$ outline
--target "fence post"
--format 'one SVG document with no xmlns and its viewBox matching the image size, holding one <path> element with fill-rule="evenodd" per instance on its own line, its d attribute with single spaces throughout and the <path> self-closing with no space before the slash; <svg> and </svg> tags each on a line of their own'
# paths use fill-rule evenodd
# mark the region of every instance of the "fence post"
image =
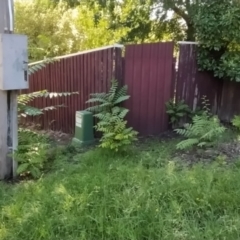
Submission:
<svg viewBox="0 0 240 240">
<path fill-rule="evenodd" d="M 12 154 L 14 149 L 16 149 L 18 142 L 17 129 L 17 95 L 18 95 L 17 91 L 4 91 L 0 90 L 0 180 L 8 178 L 16 172 L 16 165 L 13 159 L 9 154 Z M 14 20 L 13 13 L 14 15 L 13 6 L 13 0 L 0 0 L 0 33 L 9 33 L 9 34 L 13 32 L 13 24 Z"/>
</svg>

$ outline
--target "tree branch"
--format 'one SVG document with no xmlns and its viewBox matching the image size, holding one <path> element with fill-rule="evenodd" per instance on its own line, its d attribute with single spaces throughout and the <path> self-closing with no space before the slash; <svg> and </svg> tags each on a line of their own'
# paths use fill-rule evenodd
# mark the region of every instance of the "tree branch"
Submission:
<svg viewBox="0 0 240 240">
<path fill-rule="evenodd" d="M 185 20 L 187 24 L 190 24 L 191 22 L 191 20 L 189 16 L 184 11 L 179 8 L 175 6 L 171 7 L 171 8 L 174 12 Z"/>
</svg>

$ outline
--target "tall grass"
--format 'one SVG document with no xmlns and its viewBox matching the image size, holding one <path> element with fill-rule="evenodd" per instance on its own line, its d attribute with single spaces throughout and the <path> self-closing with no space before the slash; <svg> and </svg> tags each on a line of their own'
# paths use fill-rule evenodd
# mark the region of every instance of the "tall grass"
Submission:
<svg viewBox="0 0 240 240">
<path fill-rule="evenodd" d="M 25 182 L 12 186 L 0 184 L 0 240 L 35 240 L 39 239 L 50 240 L 93 240 L 97 239 L 116 240 L 158 240 L 222 239 L 233 240 L 240 239 L 240 166 L 237 162 L 234 166 L 222 167 L 216 163 L 206 166 L 197 165 L 191 168 L 179 168 L 169 157 L 169 153 L 172 149 L 170 144 L 155 143 L 149 145 L 147 149 L 121 156 L 107 154 L 98 149 L 74 156 L 74 163 L 64 162 L 56 165 L 56 171 L 37 181 Z M 150 165 L 145 164 L 150 161 Z"/>
</svg>

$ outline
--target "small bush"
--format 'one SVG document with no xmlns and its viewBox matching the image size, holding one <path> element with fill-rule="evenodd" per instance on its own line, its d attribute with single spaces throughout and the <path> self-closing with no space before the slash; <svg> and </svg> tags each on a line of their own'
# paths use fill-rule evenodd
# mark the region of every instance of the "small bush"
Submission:
<svg viewBox="0 0 240 240">
<path fill-rule="evenodd" d="M 184 100 L 183 100 L 176 102 L 172 99 L 166 103 L 166 112 L 169 116 L 170 117 L 170 121 L 173 126 L 174 127 L 179 124 L 179 123 L 183 117 L 187 117 L 192 112 L 187 104 L 185 104 Z"/>
<path fill-rule="evenodd" d="M 127 86 L 119 87 L 117 80 L 113 80 L 112 85 L 108 93 L 97 93 L 91 94 L 91 99 L 86 102 L 89 103 L 98 103 L 100 104 L 88 108 L 87 110 L 95 113 L 95 117 L 99 120 L 95 127 L 98 132 L 104 133 L 100 141 L 101 142 L 100 147 L 117 151 L 121 149 L 122 150 L 136 140 L 137 132 L 132 129 L 127 127 L 127 121 L 124 120 L 129 110 L 119 106 L 123 102 L 130 98 L 127 94 Z"/>
<path fill-rule="evenodd" d="M 19 145 L 17 151 L 16 150 L 14 154 L 14 158 L 18 163 L 18 165 L 17 174 L 23 176 L 30 176 L 34 178 L 39 178 L 44 167 L 47 161 L 47 156 L 49 147 L 49 143 L 48 139 L 44 136 L 38 134 L 26 129 L 21 129 L 20 127 L 19 132 Z"/>
<path fill-rule="evenodd" d="M 240 130 L 240 116 L 236 116 L 236 114 L 232 120 L 232 125 L 235 127 L 239 130 Z"/>
<path fill-rule="evenodd" d="M 187 139 L 182 141 L 177 144 L 177 149 L 184 150 L 182 149 L 187 149 L 193 146 L 202 147 L 211 145 L 214 141 L 221 137 L 226 128 L 222 126 L 217 116 L 212 116 L 210 113 L 209 106 L 208 102 L 204 96 L 203 98 L 203 111 L 201 115 L 195 115 L 193 118 L 193 123 L 191 124 L 185 124 L 184 129 L 176 129 L 175 131 L 179 134 L 187 138 Z"/>
</svg>

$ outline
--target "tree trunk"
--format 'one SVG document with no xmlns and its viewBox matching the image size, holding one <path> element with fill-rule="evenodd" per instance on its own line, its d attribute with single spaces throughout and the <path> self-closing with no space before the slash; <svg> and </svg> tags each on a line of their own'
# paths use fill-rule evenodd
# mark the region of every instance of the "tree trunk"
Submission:
<svg viewBox="0 0 240 240">
<path fill-rule="evenodd" d="M 191 23 L 187 23 L 186 37 L 186 41 L 194 41 L 196 40 L 195 35 L 195 29 L 193 24 Z"/>
</svg>

